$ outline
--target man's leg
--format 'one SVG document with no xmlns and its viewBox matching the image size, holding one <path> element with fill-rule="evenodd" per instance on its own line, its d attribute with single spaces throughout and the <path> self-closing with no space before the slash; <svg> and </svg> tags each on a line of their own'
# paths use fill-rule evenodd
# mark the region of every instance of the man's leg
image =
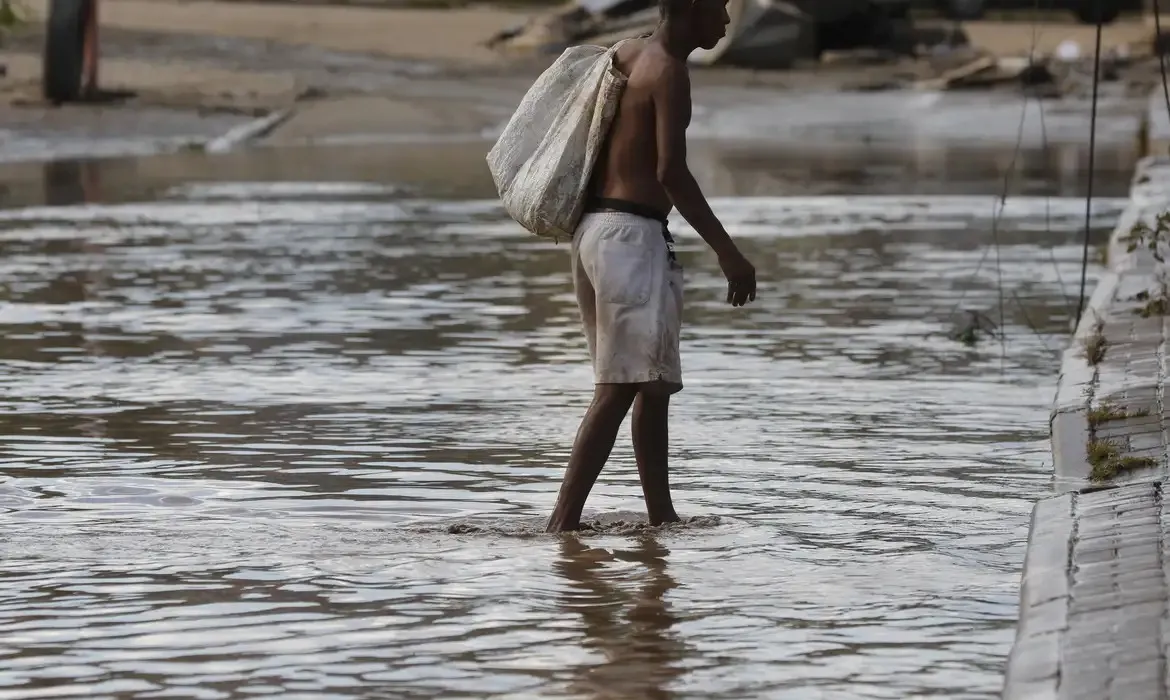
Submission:
<svg viewBox="0 0 1170 700">
<path fill-rule="evenodd" d="M 640 391 L 633 407 L 632 432 L 634 450 L 650 524 L 654 525 L 679 521 L 673 505 L 669 488 L 668 469 L 668 447 L 669 439 L 668 424 L 669 394 L 662 392 Z"/>
<path fill-rule="evenodd" d="M 594 398 L 579 428 L 559 495 L 545 531 L 558 532 L 579 529 L 581 516 L 587 497 L 611 452 L 621 425 L 638 393 L 638 386 L 633 384 L 597 384 Z"/>
</svg>

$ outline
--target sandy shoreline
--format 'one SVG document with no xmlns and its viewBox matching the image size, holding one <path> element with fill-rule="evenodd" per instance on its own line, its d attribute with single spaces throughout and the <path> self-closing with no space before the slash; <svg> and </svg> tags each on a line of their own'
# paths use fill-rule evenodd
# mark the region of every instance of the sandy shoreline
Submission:
<svg viewBox="0 0 1170 700">
<path fill-rule="evenodd" d="M 343 51 L 376 54 L 388 57 L 458 65 L 480 66 L 504 62 L 500 55 L 485 46 L 485 41 L 498 31 L 521 24 L 538 11 L 477 5 L 449 9 L 387 8 L 210 0 L 102 0 L 100 17 L 103 27 L 149 31 L 255 39 Z M 1087 48 L 1092 46 L 1094 27 L 1068 22 L 980 22 L 964 23 L 964 27 L 972 42 L 998 55 L 1018 54 L 1031 47 L 1049 53 L 1063 40 L 1073 40 Z M 1106 48 L 1148 37 L 1150 29 L 1139 20 L 1127 19 L 1106 26 L 1103 41 Z M 49 0 L 24 0 L 23 5 L 36 17 L 45 17 Z"/>
<path fill-rule="evenodd" d="M 126 134 L 133 135 L 141 109 L 167 109 L 210 118 L 237 117 L 240 121 L 290 109 L 294 115 L 264 136 L 271 145 L 303 144 L 323 139 L 402 138 L 472 138 L 501 123 L 550 56 L 508 59 L 482 45 L 494 32 L 525 22 L 530 12 L 481 6 L 453 9 L 404 9 L 201 0 L 102 0 L 102 88 L 132 92 L 135 98 L 119 104 L 70 106 L 62 111 L 44 104 L 39 97 L 41 27 L 35 20 L 0 47 L 0 60 L 9 72 L 0 84 L 0 129 L 18 133 L 25 126 L 49 120 L 84 134 L 88 114 L 101 109 L 116 132 L 115 112 L 124 115 Z M 878 83 L 892 75 L 923 78 L 924 61 L 892 65 L 851 64 L 772 72 L 719 68 L 695 70 L 695 82 L 713 100 L 746 100 L 780 91 L 835 91 L 854 84 Z M 1033 48 L 1048 53 L 1067 38 L 1091 47 L 1092 27 L 1068 23 L 970 23 L 963 26 L 973 44 L 998 55 L 1020 55 Z M 1150 29 L 1134 20 L 1108 26 L 1105 46 L 1144 41 Z M 48 0 L 27 0 L 34 17 L 43 16 Z M 194 129 L 198 138 L 214 136 Z M 177 121 L 189 126 L 190 116 Z"/>
<path fill-rule="evenodd" d="M 470 7 L 453 10 L 399 9 L 211 1 L 207 0 L 102 0 L 101 21 L 103 27 L 170 33 L 244 38 L 314 46 L 332 50 L 379 54 L 394 58 L 477 65 L 495 62 L 499 57 L 481 44 L 493 33 L 525 21 L 528 13 L 485 7 Z M 46 16 L 47 0 L 25 0 L 24 4 L 37 18 Z"/>
</svg>

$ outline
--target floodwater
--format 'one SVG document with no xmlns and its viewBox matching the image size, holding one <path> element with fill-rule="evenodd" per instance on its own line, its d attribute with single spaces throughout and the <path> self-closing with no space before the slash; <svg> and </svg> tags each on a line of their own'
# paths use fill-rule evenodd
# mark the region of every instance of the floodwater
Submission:
<svg viewBox="0 0 1170 700">
<path fill-rule="evenodd" d="M 606 521 L 600 532 L 562 537 L 540 535 L 579 418 L 589 401 L 591 380 L 567 275 L 567 251 L 520 232 L 490 200 L 457 200 L 369 182 L 187 182 L 109 203 L 0 209 L 0 698 L 121 698 L 995 698 L 1014 631 L 1020 565 L 1032 502 L 1048 488 L 1047 412 L 1079 282 L 1083 199 L 1041 196 L 1063 187 L 1054 181 L 997 209 L 992 183 L 973 195 L 869 196 L 890 186 L 878 178 L 831 193 L 785 198 L 718 198 L 713 206 L 756 263 L 762 283 L 758 303 L 738 311 L 721 303 L 723 283 L 703 243 L 681 221 L 675 229 L 687 275 L 684 389 L 672 407 L 672 468 L 678 509 L 696 522 L 655 531 L 629 524 L 642 510 L 627 427 L 586 513 Z M 1003 336 L 967 348 L 945 336 L 966 309 L 1003 322 Z M 1100 236 L 1121 209 L 1120 199 L 1097 200 L 1093 228 Z"/>
</svg>

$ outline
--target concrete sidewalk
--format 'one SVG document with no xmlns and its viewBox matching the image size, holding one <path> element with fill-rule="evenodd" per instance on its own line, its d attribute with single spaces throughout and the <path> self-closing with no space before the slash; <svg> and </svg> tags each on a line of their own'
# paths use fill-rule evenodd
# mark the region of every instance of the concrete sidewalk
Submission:
<svg viewBox="0 0 1170 700">
<path fill-rule="evenodd" d="M 1017 639 L 1008 662 L 1004 698 L 1164 699 L 1170 696 L 1167 660 L 1170 600 L 1170 516 L 1163 496 L 1167 474 L 1167 410 L 1165 399 L 1167 340 L 1170 335 L 1170 298 L 1161 308 L 1163 274 L 1170 271 L 1142 246 L 1129 253 L 1125 240 L 1139 221 L 1153 226 L 1156 215 L 1170 210 L 1170 158 L 1148 158 L 1139 165 L 1133 181 L 1132 202 L 1109 241 L 1108 270 L 1094 292 L 1063 361 L 1052 423 L 1055 497 L 1043 500 L 1035 507 L 1023 575 Z"/>
</svg>

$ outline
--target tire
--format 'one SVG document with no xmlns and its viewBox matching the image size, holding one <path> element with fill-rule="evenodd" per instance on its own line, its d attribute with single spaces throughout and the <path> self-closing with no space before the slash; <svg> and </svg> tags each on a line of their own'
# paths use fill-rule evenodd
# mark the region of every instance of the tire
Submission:
<svg viewBox="0 0 1170 700">
<path fill-rule="evenodd" d="M 43 57 L 42 90 L 45 98 L 54 103 L 70 102 L 82 99 L 94 86 L 84 84 L 87 71 L 87 45 L 96 35 L 96 27 L 92 26 L 96 19 L 94 0 L 50 0 Z"/>
<path fill-rule="evenodd" d="M 1088 24 L 1107 24 L 1113 22 L 1120 14 L 1121 10 L 1116 0 L 1080 0 L 1075 10 L 1076 15 L 1081 22 Z"/>
</svg>

